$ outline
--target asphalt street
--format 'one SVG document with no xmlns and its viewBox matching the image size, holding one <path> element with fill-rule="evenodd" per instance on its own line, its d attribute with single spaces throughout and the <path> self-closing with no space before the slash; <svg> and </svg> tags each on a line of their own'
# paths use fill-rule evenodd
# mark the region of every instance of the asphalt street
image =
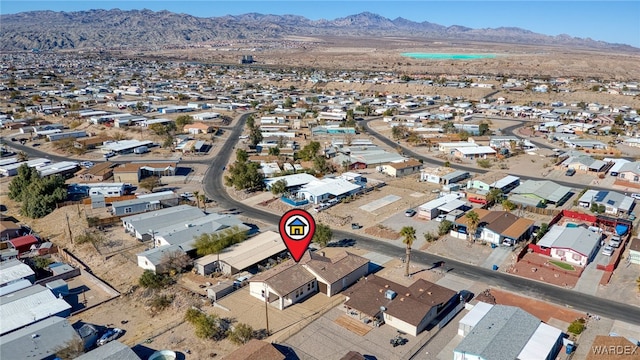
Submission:
<svg viewBox="0 0 640 360">
<path fill-rule="evenodd" d="M 411 257 L 412 263 L 431 267 L 435 262 L 445 261 L 446 267 L 450 272 L 474 281 L 481 281 L 493 286 L 590 313 L 615 319 L 620 319 L 631 323 L 640 324 L 640 309 L 634 306 L 585 294 L 516 276 L 436 256 L 425 252 L 414 250 Z M 248 206 L 230 197 L 223 185 L 223 169 L 227 164 L 242 132 L 246 120 L 250 113 L 243 115 L 229 133 L 228 140 L 223 144 L 218 156 L 213 159 L 204 177 L 204 190 L 208 197 L 216 201 L 220 207 L 236 212 L 248 218 L 275 225 L 279 222 L 280 216 Z M 346 232 L 334 230 L 334 237 L 339 239 L 346 238 L 354 239 L 358 247 L 398 258 L 404 255 L 404 249 L 383 241 Z M 19 151 L 24 151 L 31 156 L 46 157 L 56 161 L 62 161 L 70 159 L 42 152 L 32 147 L 11 143 L 12 147 Z M 361 122 L 369 133 L 388 145 L 395 148 L 399 145 L 368 128 L 368 121 Z M 406 148 L 402 148 L 406 155 L 421 159 L 426 163 L 441 164 L 443 162 L 419 155 Z M 453 164 L 453 168 L 479 173 L 487 171 Z M 568 182 L 557 182 L 563 185 L 573 187 L 578 184 Z M 537 177 L 522 177 L 526 179 L 545 180 Z M 503 129 L 506 133 L 519 125 Z M 191 163 L 203 163 L 209 160 L 199 160 Z"/>
</svg>

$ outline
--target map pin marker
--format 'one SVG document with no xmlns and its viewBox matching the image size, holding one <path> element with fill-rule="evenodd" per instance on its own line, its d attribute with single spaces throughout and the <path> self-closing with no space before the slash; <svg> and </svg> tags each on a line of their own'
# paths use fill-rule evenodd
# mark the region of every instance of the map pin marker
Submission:
<svg viewBox="0 0 640 360">
<path fill-rule="evenodd" d="M 311 243 L 316 227 L 314 219 L 307 211 L 299 209 L 293 209 L 285 213 L 281 218 L 279 224 L 279 229 L 280 235 L 285 245 L 295 261 L 299 262 Z"/>
</svg>

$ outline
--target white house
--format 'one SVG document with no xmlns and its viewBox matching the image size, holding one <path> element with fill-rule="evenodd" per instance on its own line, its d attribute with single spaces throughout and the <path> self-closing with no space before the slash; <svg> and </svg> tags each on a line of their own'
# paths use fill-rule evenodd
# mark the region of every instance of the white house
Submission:
<svg viewBox="0 0 640 360">
<path fill-rule="evenodd" d="M 549 248 L 551 257 L 580 266 L 586 266 L 595 256 L 600 245 L 602 233 L 592 231 L 584 227 L 565 227 L 554 225 L 549 230 L 537 244 L 542 248 Z"/>
<path fill-rule="evenodd" d="M 315 180 L 307 184 L 302 186 L 298 192 L 298 196 L 306 199 L 311 203 L 316 204 L 334 198 L 339 200 L 347 196 L 354 194 L 363 187 L 340 178 L 326 178 L 328 179 Z"/>
</svg>

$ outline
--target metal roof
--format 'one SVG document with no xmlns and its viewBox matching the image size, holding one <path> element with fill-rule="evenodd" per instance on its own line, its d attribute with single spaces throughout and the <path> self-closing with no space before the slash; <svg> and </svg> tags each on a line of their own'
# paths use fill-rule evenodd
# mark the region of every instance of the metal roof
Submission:
<svg viewBox="0 0 640 360">
<path fill-rule="evenodd" d="M 21 360 L 43 359 L 52 357 L 56 351 L 65 346 L 65 344 L 75 339 L 80 340 L 80 337 L 65 318 L 54 316 L 35 323 L 26 327 L 0 337 L 0 358 L 4 359 Z"/>
<path fill-rule="evenodd" d="M 0 317 L 2 320 L 0 323 L 0 334 L 6 333 L 70 309 L 72 307 L 62 299 L 57 298 L 50 290 L 40 285 L 34 285 L 32 286 L 0 297 Z"/>
<path fill-rule="evenodd" d="M 4 285 L 27 277 L 35 275 L 35 272 L 27 265 L 17 259 L 13 259 L 0 263 L 0 285 Z"/>
<path fill-rule="evenodd" d="M 171 245 L 180 245 L 185 251 L 189 251 L 193 249 L 193 245 L 195 238 L 203 234 L 208 234 L 217 232 L 232 227 L 236 227 L 241 231 L 247 231 L 251 229 L 248 226 L 243 224 L 237 217 L 230 215 L 209 214 L 189 221 L 183 221 L 177 222 L 169 226 L 158 228 L 155 234 L 156 239 L 162 240 Z"/>
<path fill-rule="evenodd" d="M 77 360 L 140 360 L 141 358 L 130 348 L 116 339 L 102 346 L 100 346 L 74 359 Z"/>
<path fill-rule="evenodd" d="M 534 359 L 541 358 L 541 354 L 549 354 L 554 350 L 554 346 L 558 343 L 558 339 L 563 335 L 562 331 L 554 327 L 541 322 L 538 327 L 518 356 L 517 359 Z"/>
<path fill-rule="evenodd" d="M 516 359 L 538 327 L 541 321 L 532 315 L 519 308 L 510 306 L 498 305 L 494 305 L 474 327 L 472 331 L 465 337 L 455 349 L 455 353 L 463 353 L 469 355 L 474 355 L 484 359 L 499 360 L 511 360 Z"/>
<path fill-rule="evenodd" d="M 148 234 L 150 230 L 155 230 L 175 224 L 181 223 L 205 216 L 205 213 L 201 210 L 195 207 L 188 205 L 179 205 L 181 206 L 172 207 L 159 210 L 126 217 L 122 219 L 123 223 L 131 225 L 139 234 Z"/>
<path fill-rule="evenodd" d="M 550 181 L 541 181 L 527 180 L 511 191 L 514 194 L 531 194 L 551 202 L 556 203 L 565 198 L 572 190 L 571 188 L 554 183 Z"/>
<path fill-rule="evenodd" d="M 472 310 L 463 317 L 459 322 L 461 324 L 473 327 L 489 312 L 494 305 L 480 301 L 474 306 Z"/>
<path fill-rule="evenodd" d="M 592 253 L 593 249 L 599 245 L 601 238 L 601 234 L 594 232 L 582 227 L 577 227 L 571 228 L 554 225 L 543 237 L 538 243 L 539 246 L 550 248 L 570 249 L 587 257 Z"/>
</svg>

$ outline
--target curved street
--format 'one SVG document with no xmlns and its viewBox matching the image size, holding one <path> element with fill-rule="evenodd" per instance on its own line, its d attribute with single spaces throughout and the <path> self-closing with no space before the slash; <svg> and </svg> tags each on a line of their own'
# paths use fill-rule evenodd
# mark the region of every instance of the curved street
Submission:
<svg viewBox="0 0 640 360">
<path fill-rule="evenodd" d="M 425 252 L 414 250 L 411 257 L 412 262 L 426 266 L 445 260 L 450 272 L 474 281 L 481 281 L 489 285 L 580 310 L 586 312 L 634 323 L 640 323 L 640 309 L 634 306 L 617 302 L 535 281 L 449 259 L 442 258 Z M 223 184 L 223 169 L 227 164 L 242 132 L 246 119 L 252 113 L 242 114 L 236 125 L 231 128 L 228 139 L 222 146 L 218 156 L 214 157 L 204 177 L 203 184 L 205 193 L 221 207 L 238 213 L 250 219 L 255 219 L 268 224 L 277 224 L 281 216 L 248 206 L 230 197 Z M 394 257 L 404 256 L 404 249 L 391 244 L 387 241 L 379 240 L 343 231 L 334 230 L 334 237 L 354 239 L 360 248 Z M 56 161 L 70 160 L 64 157 L 48 154 L 28 146 L 12 143 L 12 147 L 19 151 L 24 151 L 31 156 L 46 157 Z M 367 123 L 371 120 L 360 121 L 370 134 L 394 149 L 398 144 L 370 129 Z M 444 162 L 423 156 L 403 147 L 405 154 L 422 160 L 426 163 L 440 164 Z M 487 170 L 453 164 L 453 168 L 479 173 L 483 173 Z M 184 161 L 181 163 L 207 163 L 211 160 L 198 160 L 196 161 Z M 557 182 L 573 188 L 576 184 L 568 182 Z M 503 129 L 503 132 L 510 132 L 519 125 Z M 523 179 L 546 180 L 535 177 L 522 177 Z"/>
</svg>

